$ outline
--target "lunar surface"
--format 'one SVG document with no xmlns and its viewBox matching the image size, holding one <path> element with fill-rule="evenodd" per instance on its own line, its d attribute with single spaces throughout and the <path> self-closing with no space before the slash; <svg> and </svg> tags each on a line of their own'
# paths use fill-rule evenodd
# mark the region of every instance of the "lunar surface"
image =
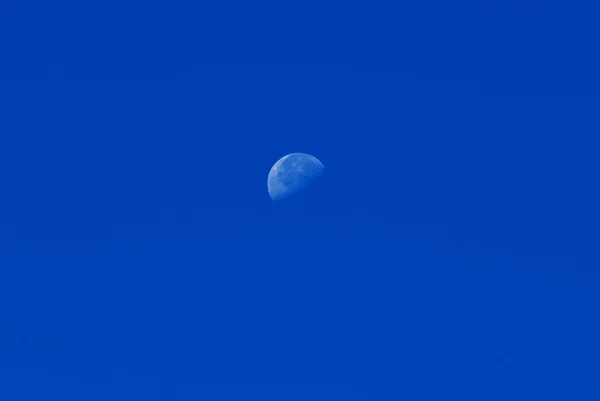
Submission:
<svg viewBox="0 0 600 401">
<path fill-rule="evenodd" d="M 308 154 L 300 153 L 291 153 L 278 160 L 272 167 L 269 173 L 267 182 L 268 192 L 273 201 L 281 200 L 295 194 L 311 185 L 322 175 L 325 166 L 316 158 Z"/>
</svg>

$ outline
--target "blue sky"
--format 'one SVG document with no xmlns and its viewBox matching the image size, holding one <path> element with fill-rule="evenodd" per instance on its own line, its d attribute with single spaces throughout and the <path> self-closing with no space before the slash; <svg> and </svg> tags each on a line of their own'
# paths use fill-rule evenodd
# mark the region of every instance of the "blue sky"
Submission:
<svg viewBox="0 0 600 401">
<path fill-rule="evenodd" d="M 0 70 L 0 184 L 0 398 L 8 400 L 478 400 L 598 400 L 599 352 L 599 240 L 598 61 L 592 51 L 597 7 L 510 1 L 497 6 L 466 3 L 363 7 L 351 3 L 332 5 L 173 6 L 151 2 L 143 4 L 39 6 L 7 10 L 5 60 Z M 271 202 L 265 184 L 272 163 L 291 151 L 311 153 L 326 166 L 321 187 L 287 204 Z"/>
</svg>

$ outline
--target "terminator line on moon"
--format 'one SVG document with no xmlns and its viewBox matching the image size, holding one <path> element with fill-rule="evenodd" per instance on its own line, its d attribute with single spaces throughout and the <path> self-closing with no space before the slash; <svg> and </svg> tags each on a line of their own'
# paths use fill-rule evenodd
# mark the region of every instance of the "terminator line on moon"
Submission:
<svg viewBox="0 0 600 401">
<path fill-rule="evenodd" d="M 268 175 L 267 184 L 268 191 L 270 198 L 274 201 L 281 200 L 295 194 L 309 186 L 323 174 L 324 166 L 318 159 L 311 155 L 303 153 L 291 153 L 278 160 L 272 167 Z"/>
</svg>

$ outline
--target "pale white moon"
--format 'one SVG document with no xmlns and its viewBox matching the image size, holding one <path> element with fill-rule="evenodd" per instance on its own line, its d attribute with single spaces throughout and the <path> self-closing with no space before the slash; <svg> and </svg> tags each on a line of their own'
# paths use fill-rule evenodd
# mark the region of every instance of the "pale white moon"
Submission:
<svg viewBox="0 0 600 401">
<path fill-rule="evenodd" d="M 272 200 L 280 200 L 296 193 L 309 185 L 323 174 L 324 166 L 318 159 L 311 155 L 303 153 L 291 153 L 278 160 L 272 167 L 268 176 L 267 183 L 268 193 Z"/>
</svg>

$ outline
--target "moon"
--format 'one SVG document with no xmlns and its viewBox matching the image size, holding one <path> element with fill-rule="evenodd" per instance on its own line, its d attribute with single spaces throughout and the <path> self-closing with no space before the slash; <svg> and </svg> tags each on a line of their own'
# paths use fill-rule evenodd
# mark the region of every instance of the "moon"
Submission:
<svg viewBox="0 0 600 401">
<path fill-rule="evenodd" d="M 311 155 L 303 153 L 291 153 L 279 159 L 272 167 L 268 175 L 267 184 L 268 191 L 270 198 L 274 201 L 281 200 L 295 194 L 314 183 L 322 174 L 324 170 L 324 165 L 315 157 Z"/>
</svg>

